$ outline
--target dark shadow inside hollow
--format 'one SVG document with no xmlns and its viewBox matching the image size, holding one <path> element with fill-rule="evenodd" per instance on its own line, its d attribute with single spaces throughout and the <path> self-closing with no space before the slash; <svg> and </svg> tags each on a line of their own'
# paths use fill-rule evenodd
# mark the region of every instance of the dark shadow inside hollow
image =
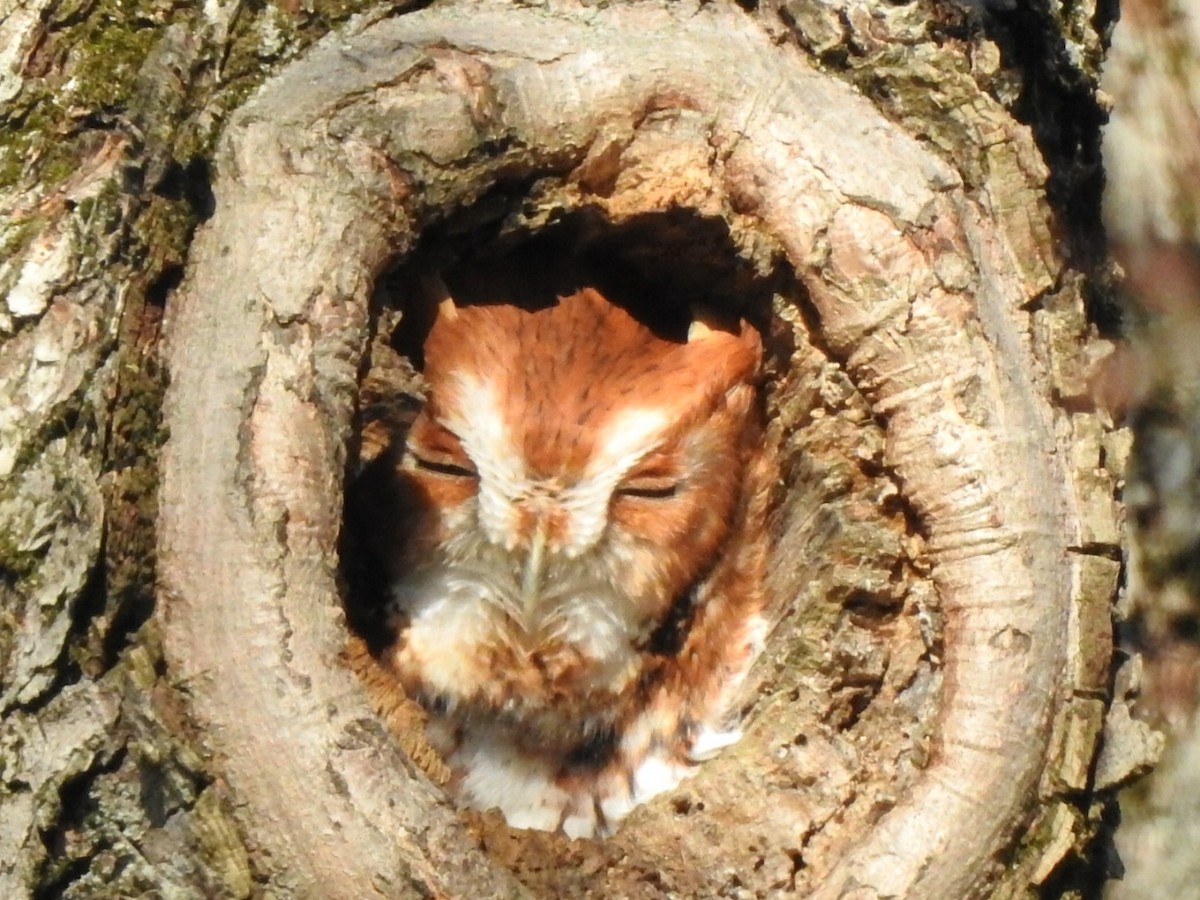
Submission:
<svg viewBox="0 0 1200 900">
<path fill-rule="evenodd" d="M 770 295 L 782 275 L 781 271 L 760 272 L 748 261 L 739 257 L 725 221 L 682 209 L 634 216 L 618 224 L 609 223 L 597 209 L 583 208 L 537 230 L 517 229 L 475 244 L 454 234 L 451 228 L 432 228 L 405 263 L 387 275 L 381 285 L 382 303 L 400 308 L 403 320 L 393 334 L 393 347 L 420 368 L 423 339 L 432 320 L 433 307 L 421 301 L 420 274 L 435 270 L 443 276 L 457 301 L 473 304 L 511 301 L 529 309 L 542 308 L 585 285 L 592 285 L 653 330 L 670 340 L 684 340 L 695 307 L 745 318 L 765 336 L 769 333 Z"/>
</svg>

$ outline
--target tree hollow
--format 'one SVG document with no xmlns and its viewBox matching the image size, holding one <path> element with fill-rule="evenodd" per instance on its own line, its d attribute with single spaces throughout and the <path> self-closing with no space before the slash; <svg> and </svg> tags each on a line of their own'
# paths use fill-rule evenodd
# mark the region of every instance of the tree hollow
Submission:
<svg viewBox="0 0 1200 900">
<path fill-rule="evenodd" d="M 171 373 L 160 504 L 161 616 L 170 667 L 278 887 L 302 896 L 506 895 L 526 886 L 568 896 L 653 882 L 683 895 L 710 895 L 733 884 L 763 894 L 791 888 L 817 896 L 970 897 L 1029 814 L 1050 755 L 1052 725 L 1079 684 L 1068 681 L 1081 528 L 1043 366 L 1035 356 L 1025 305 L 1035 293 L 987 204 L 965 193 L 956 173 L 842 82 L 812 69 L 795 49 L 773 43 L 753 19 L 724 4 L 691 11 L 642 5 L 544 10 L 454 2 L 329 37 L 270 81 L 232 119 L 217 158 L 214 216 L 198 232 L 185 281 L 169 308 L 167 355 Z M 698 234 L 769 301 L 773 355 L 769 403 L 782 466 L 771 581 L 780 623 L 746 691 L 747 738 L 672 795 L 639 811 L 610 843 L 593 845 L 479 825 L 471 832 L 384 729 L 340 657 L 346 638 L 336 570 L 344 481 L 379 280 L 436 237 L 447 247 L 531 233 L 583 213 L 622 236 L 618 248 L 643 264 Z"/>
</svg>

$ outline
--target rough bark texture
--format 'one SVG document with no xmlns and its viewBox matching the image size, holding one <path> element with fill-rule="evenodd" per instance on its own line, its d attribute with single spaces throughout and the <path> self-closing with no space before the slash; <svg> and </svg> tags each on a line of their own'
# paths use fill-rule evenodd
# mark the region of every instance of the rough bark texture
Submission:
<svg viewBox="0 0 1200 900">
<path fill-rule="evenodd" d="M 1101 426 L 1088 399 L 1090 366 L 1107 351 L 1085 316 L 1083 272 L 1065 267 L 1054 229 L 1080 261 L 1095 257 L 1088 161 L 1100 113 L 1086 105 L 1074 144 L 1050 140 L 1056 106 L 1090 96 L 1105 16 L 1048 9 L 980 22 L 948 7 L 780 4 L 748 12 L 735 6 L 446 3 L 408 14 L 359 19 L 283 68 L 244 103 L 253 54 L 286 55 L 304 41 L 285 11 L 158 24 L 148 9 L 139 26 L 105 32 L 95 6 L 81 21 L 132 53 L 83 104 L 115 121 L 101 141 L 91 120 L 27 165 L 6 145 L 3 353 L 3 528 L 1 893 L 341 896 L 768 896 L 786 889 L 816 896 L 1020 896 L 1085 890 L 1108 795 L 1153 755 L 1121 699 L 1111 706 L 1111 604 L 1120 570 L 1114 493 L 1128 439 Z M 585 223 L 635 266 L 663 259 L 679 279 L 693 266 L 746 287 L 773 319 L 770 408 L 783 455 L 772 582 L 780 623 L 746 693 L 747 738 L 672 795 L 639 811 L 611 842 L 586 843 L 509 831 L 489 816 L 461 817 L 405 755 L 344 663 L 337 555 L 345 472 L 354 472 L 361 374 L 387 368 L 383 323 L 407 264 L 422 254 L 444 262 L 479 242 L 513 240 L 563 219 Z M 68 107 L 89 43 L 45 24 L 66 13 L 47 3 L 40 19 L 4 18 L 15 60 L 0 93 L 11 118 L 53 95 Z M 159 456 L 158 307 L 166 297 L 169 439 Z M 1040 35 L 1050 52 L 1022 60 L 1012 36 Z M 214 122 L 237 107 L 213 150 Z M 154 526 L 161 590 L 152 590 Z"/>
<path fill-rule="evenodd" d="M 1124 882 L 1113 884 L 1109 896 L 1126 899 L 1188 895 L 1200 881 L 1200 862 L 1194 853 L 1178 853 L 1175 848 L 1200 846 L 1200 581 L 1197 565 L 1200 452 L 1200 357 L 1196 349 L 1200 334 L 1200 268 L 1196 261 L 1200 238 L 1200 179 L 1197 168 L 1200 133 L 1200 3 L 1140 0 L 1126 4 L 1104 84 L 1115 109 L 1104 139 L 1110 186 L 1106 201 L 1106 224 L 1127 277 L 1123 285 L 1132 341 L 1114 361 L 1106 380 L 1136 430 L 1137 442 L 1126 495 L 1132 520 L 1128 601 L 1124 606 L 1124 641 L 1144 658 L 1122 679 L 1130 691 L 1140 693 L 1139 715 L 1163 731 L 1168 743 L 1160 766 L 1150 778 L 1121 795 L 1122 825 L 1117 842 L 1127 870 Z"/>
</svg>

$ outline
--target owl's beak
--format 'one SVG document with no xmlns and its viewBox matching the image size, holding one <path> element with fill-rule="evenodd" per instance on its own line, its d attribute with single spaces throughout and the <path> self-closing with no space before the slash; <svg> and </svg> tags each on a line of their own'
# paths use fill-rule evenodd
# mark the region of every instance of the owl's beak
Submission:
<svg viewBox="0 0 1200 900">
<path fill-rule="evenodd" d="M 522 576 L 521 589 L 521 596 L 526 622 L 532 622 L 539 602 L 542 570 L 544 565 L 547 525 L 543 518 L 537 523 L 531 541 Z"/>
</svg>

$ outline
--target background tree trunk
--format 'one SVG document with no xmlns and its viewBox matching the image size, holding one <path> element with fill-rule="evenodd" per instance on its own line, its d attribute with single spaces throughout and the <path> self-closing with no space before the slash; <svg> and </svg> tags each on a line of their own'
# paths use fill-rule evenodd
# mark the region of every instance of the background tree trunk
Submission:
<svg viewBox="0 0 1200 900">
<path fill-rule="evenodd" d="M 1200 592 L 1197 546 L 1200 397 L 1200 264 L 1200 180 L 1197 151 L 1200 134 L 1200 5 L 1192 1 L 1131 0 L 1125 7 L 1103 83 L 1116 108 L 1104 141 L 1109 180 L 1105 219 L 1115 252 L 1127 276 L 1123 285 L 1132 341 L 1114 361 L 1110 378 L 1118 402 L 1128 410 L 1139 440 L 1126 491 L 1131 523 L 1130 569 L 1122 635 L 1144 662 L 1129 673 L 1140 682 L 1139 713 L 1168 738 L 1163 760 L 1152 776 L 1123 794 L 1118 847 L 1128 869 L 1124 881 L 1113 885 L 1109 896 L 1123 900 L 1188 894 L 1200 880 L 1200 860 L 1173 848 L 1200 846 Z"/>
<path fill-rule="evenodd" d="M 1112 791 L 1151 761 L 1157 746 L 1113 692 L 1111 610 L 1121 564 L 1114 497 L 1130 442 L 1095 413 L 1088 380 L 1103 355 L 1105 256 L 1099 238 L 1098 67 L 1112 10 L 1037 6 L 1010 12 L 921 3 L 622 4 L 524 9 L 498 3 L 377 6 L 301 56 L 347 9 L 207 4 L 202 10 L 44 2 L 0 10 L 0 213 L 0 336 L 0 894 L 7 896 L 700 896 L 1059 896 L 1088 894 L 1104 877 Z M 674 258 L 762 296 L 773 318 L 770 405 L 782 461 L 772 582 L 781 621 L 746 691 L 747 739 L 603 843 L 508 831 L 489 816 L 460 816 L 404 754 L 339 656 L 348 637 L 338 601 L 337 548 L 344 477 L 354 471 L 361 374 L 384 366 L 384 306 L 413 256 L 525 233 L 583 209 L 610 228 L 613 250 L 635 263 Z"/>
</svg>

